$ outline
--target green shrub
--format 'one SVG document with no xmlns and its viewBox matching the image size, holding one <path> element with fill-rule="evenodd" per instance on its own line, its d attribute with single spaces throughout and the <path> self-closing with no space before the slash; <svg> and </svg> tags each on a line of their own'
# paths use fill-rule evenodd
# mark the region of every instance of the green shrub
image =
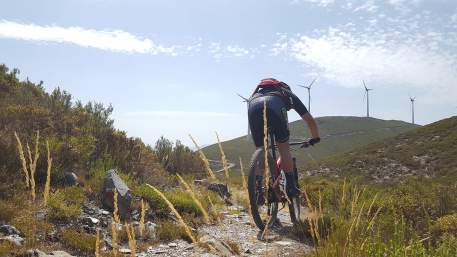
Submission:
<svg viewBox="0 0 457 257">
<path fill-rule="evenodd" d="M 61 243 L 65 246 L 79 253 L 86 254 L 86 256 L 89 254 L 93 254 L 95 250 L 95 247 L 96 237 L 93 235 L 88 234 L 83 232 L 79 232 L 75 230 L 71 229 L 67 229 L 63 231 L 62 232 L 60 238 Z"/>
<path fill-rule="evenodd" d="M 8 201 L 0 200 L 0 221 L 7 223 L 11 221 L 15 216 L 16 213 L 18 209 L 14 204 Z"/>
<path fill-rule="evenodd" d="M 156 234 L 157 238 L 162 241 L 172 241 L 176 239 L 182 239 L 191 242 L 191 240 L 185 232 L 185 230 L 180 226 L 171 221 L 162 221 L 158 223 Z"/>
<path fill-rule="evenodd" d="M 432 227 L 432 232 L 436 235 L 441 235 L 446 233 L 455 236 L 457 236 L 457 212 L 456 214 L 452 214 L 444 216 L 440 218 L 435 221 L 433 226 Z"/>
<path fill-rule="evenodd" d="M 61 220 L 68 220 L 76 218 L 81 214 L 81 205 L 84 201 L 84 197 L 83 190 L 77 187 L 69 187 L 58 190 L 50 196 L 48 203 L 49 215 L 50 219 Z"/>
<path fill-rule="evenodd" d="M 189 214 L 200 217 L 202 213 L 198 206 L 187 192 L 180 189 L 174 189 L 164 193 L 167 198 L 174 206 L 177 211 L 181 214 Z M 145 185 L 142 185 L 135 188 L 134 191 L 135 194 L 142 197 L 148 201 L 153 210 L 155 214 L 159 216 L 166 217 L 170 211 L 167 204 L 165 202 L 154 190 Z M 199 196 L 201 203 L 205 209 L 208 210 L 208 202 L 207 197 L 209 196 L 212 200 L 214 204 L 220 204 L 222 200 L 217 195 L 212 192 L 206 192 Z"/>
</svg>

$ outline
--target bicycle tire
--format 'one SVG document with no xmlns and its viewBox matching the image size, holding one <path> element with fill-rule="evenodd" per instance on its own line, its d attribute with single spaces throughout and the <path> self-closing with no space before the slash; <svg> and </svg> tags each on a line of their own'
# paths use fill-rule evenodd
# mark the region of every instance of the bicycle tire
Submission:
<svg viewBox="0 0 457 257">
<path fill-rule="evenodd" d="M 266 201 L 268 206 L 267 207 L 270 212 L 269 218 L 265 222 L 262 218 L 259 212 L 259 206 L 257 205 L 256 168 L 258 163 L 264 163 L 264 148 L 258 148 L 254 153 L 251 158 L 249 166 L 248 183 L 248 189 L 250 205 L 251 210 L 251 214 L 256 225 L 259 229 L 263 231 L 267 222 L 269 221 L 268 226 L 269 228 L 273 225 L 277 218 L 278 208 L 278 202 L 272 202 Z M 276 167 L 271 155 L 272 154 L 268 154 L 269 163 L 270 169 L 270 178 L 271 178 L 275 168 Z M 267 192 L 265 196 L 268 200 L 269 195 Z"/>
<path fill-rule="evenodd" d="M 289 209 L 290 219 L 291 217 L 291 221 L 295 226 L 298 222 L 302 221 L 300 219 L 300 204 L 301 202 L 300 195 L 298 195 L 289 200 L 292 202 L 288 205 Z M 294 178 L 296 182 L 297 187 L 299 186 L 298 179 L 298 170 L 296 169 L 295 162 L 294 163 Z"/>
<path fill-rule="evenodd" d="M 297 196 L 290 199 L 291 203 L 288 205 L 289 209 L 290 219 L 291 217 L 291 222 L 295 225 L 301 221 L 300 216 L 300 198 L 301 197 Z"/>
</svg>

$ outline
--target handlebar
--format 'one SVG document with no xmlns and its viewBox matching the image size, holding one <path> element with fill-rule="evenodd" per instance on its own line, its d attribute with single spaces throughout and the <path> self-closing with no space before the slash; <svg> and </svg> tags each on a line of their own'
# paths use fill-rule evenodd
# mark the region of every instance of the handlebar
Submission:
<svg viewBox="0 0 457 257">
<path fill-rule="evenodd" d="M 309 139 L 302 141 L 290 142 L 289 145 L 292 146 L 298 146 L 299 144 L 300 148 L 306 148 L 310 146 L 311 146 L 313 145 L 309 142 L 314 139 L 310 138 Z M 278 146 L 276 144 L 272 147 L 277 148 Z"/>
</svg>

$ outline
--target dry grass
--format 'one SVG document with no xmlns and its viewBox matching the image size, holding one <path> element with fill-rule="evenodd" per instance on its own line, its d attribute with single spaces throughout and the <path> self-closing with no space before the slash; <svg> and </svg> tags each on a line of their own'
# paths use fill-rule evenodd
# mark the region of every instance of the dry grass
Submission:
<svg viewBox="0 0 457 257">
<path fill-rule="evenodd" d="M 29 188 L 30 186 L 30 179 L 29 172 L 27 166 L 27 162 L 25 158 L 23 147 L 20 139 L 17 133 L 15 132 L 14 131 L 14 135 L 17 141 L 17 147 L 22 166 L 22 170 L 23 170 L 26 182 L 26 187 Z"/>
<path fill-rule="evenodd" d="M 145 204 L 143 199 L 141 199 L 141 204 L 140 221 L 139 227 L 140 231 L 140 236 L 143 237 L 145 226 L 145 215 L 146 211 Z"/>
<path fill-rule="evenodd" d="M 197 149 L 199 153 L 200 157 L 204 163 L 204 165 L 210 179 L 216 180 L 216 175 L 215 177 L 214 173 L 211 168 L 208 160 L 203 152 L 197 143 L 191 135 L 189 133 L 189 136 L 192 141 Z"/>
<path fill-rule="evenodd" d="M 175 208 L 172 203 L 168 200 L 162 192 L 153 186 L 149 184 L 145 184 L 152 189 L 165 201 L 169 208 L 175 215 L 178 219 L 178 220 L 184 229 L 186 233 L 193 243 L 195 243 L 197 242 L 190 229 L 185 222 L 179 213 Z"/>
<path fill-rule="evenodd" d="M 46 144 L 47 150 L 47 174 L 45 186 L 43 194 L 44 201 L 44 205 L 46 206 L 48 201 L 50 191 L 51 175 L 52 163 L 52 159 L 50 153 L 49 143 L 47 140 Z"/>
<path fill-rule="evenodd" d="M 137 245 L 135 237 L 135 233 L 134 228 L 129 225 L 130 224 L 125 223 L 126 232 L 128 237 L 128 243 L 131 253 L 131 257 L 136 257 L 136 249 Z"/>
<path fill-rule="evenodd" d="M 39 156 L 39 131 L 37 131 L 35 142 L 35 148 L 34 155 L 33 157 L 30 148 L 28 144 L 27 145 L 28 154 L 30 163 L 29 162 L 30 174 L 30 181 L 31 191 L 32 201 L 35 201 L 36 197 L 36 187 L 35 176 L 37 163 Z"/>
<path fill-rule="evenodd" d="M 111 224 L 111 228 L 112 242 L 112 252 L 113 256 L 117 256 L 118 250 L 118 242 L 117 237 L 118 239 L 117 232 L 118 228 L 117 227 L 117 223 L 114 222 L 114 220 Z"/>
<path fill-rule="evenodd" d="M 95 257 L 100 257 L 100 231 L 98 228 L 96 234 L 95 250 Z"/>
<path fill-rule="evenodd" d="M 118 202 L 118 194 L 117 190 L 114 191 L 113 200 L 114 209 L 113 212 L 113 216 L 115 223 L 121 224 L 119 223 L 121 223 L 119 215 Z"/>
<path fill-rule="evenodd" d="M 228 163 L 226 156 L 221 143 L 220 140 L 219 136 L 217 132 L 215 132 L 217 139 L 219 148 L 221 155 L 221 159 L 223 166 L 226 180 L 226 184 L 228 184 L 230 180 L 229 178 L 229 174 Z"/>
<path fill-rule="evenodd" d="M 112 241 L 112 252 L 114 256 L 117 256 L 118 250 L 118 224 L 120 224 L 120 218 L 118 212 L 118 195 L 117 190 L 114 191 L 113 202 L 114 207 L 113 214 L 113 222 L 111 223 Z"/>
<path fill-rule="evenodd" d="M 24 150 L 20 139 L 17 133 L 14 132 L 17 142 L 17 146 L 19 155 L 22 165 L 22 169 L 25 175 L 26 185 L 30 190 L 32 201 L 35 201 L 36 197 L 36 189 L 35 178 L 36 168 L 39 157 L 39 140 L 40 136 L 39 131 L 37 131 L 35 141 L 34 155 L 32 155 L 32 152 L 28 143 L 26 144 L 28 156 L 28 165 L 24 154 Z"/>
<path fill-rule="evenodd" d="M 208 214 L 201 202 L 197 197 L 195 193 L 190 186 L 178 173 L 177 176 L 179 180 L 191 197 L 200 210 L 202 212 L 205 223 L 208 224 L 210 223 L 210 219 Z"/>
</svg>

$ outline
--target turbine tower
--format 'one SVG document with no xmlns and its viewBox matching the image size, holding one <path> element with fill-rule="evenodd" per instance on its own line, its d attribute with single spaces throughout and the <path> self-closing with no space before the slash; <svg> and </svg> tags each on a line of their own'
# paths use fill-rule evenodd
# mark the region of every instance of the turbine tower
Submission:
<svg viewBox="0 0 457 257">
<path fill-rule="evenodd" d="M 318 78 L 316 78 L 307 86 L 301 85 L 297 85 L 304 88 L 308 90 L 308 109 L 309 113 L 311 111 L 310 106 L 311 96 L 310 91 L 312 86 L 316 80 Z"/>
<path fill-rule="evenodd" d="M 414 105 L 415 97 L 410 97 L 411 104 L 412 118 L 412 124 L 415 124 L 415 120 Z"/>
<path fill-rule="evenodd" d="M 365 93 L 367 101 L 367 112 L 366 116 L 369 117 L 370 117 L 369 112 L 369 91 L 373 90 L 374 89 L 367 88 L 364 80 L 362 81 L 365 89 Z"/>
<path fill-rule="evenodd" d="M 247 109 L 248 112 L 249 110 L 249 99 L 248 99 L 237 93 L 237 94 L 241 99 L 242 97 L 242 101 L 246 103 Z M 249 141 L 250 137 L 250 130 L 249 121 L 248 123 L 248 130 L 247 128 L 248 133 L 247 131 L 246 141 Z"/>
</svg>

